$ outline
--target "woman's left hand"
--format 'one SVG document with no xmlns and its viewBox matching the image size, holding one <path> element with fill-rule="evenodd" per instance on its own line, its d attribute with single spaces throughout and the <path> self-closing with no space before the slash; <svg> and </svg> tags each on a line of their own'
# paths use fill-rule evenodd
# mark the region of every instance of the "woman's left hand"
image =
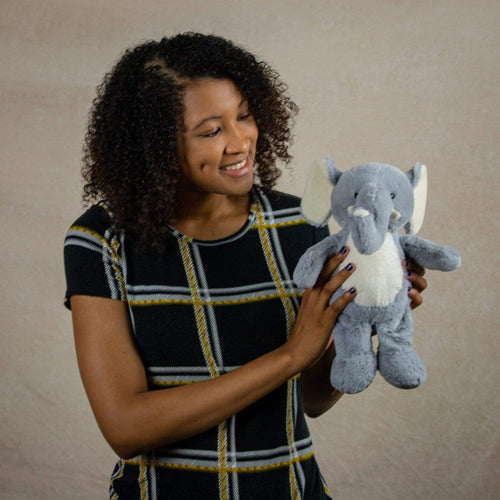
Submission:
<svg viewBox="0 0 500 500">
<path fill-rule="evenodd" d="M 426 279 L 424 277 L 425 269 L 417 264 L 410 260 L 403 261 L 403 265 L 407 271 L 407 278 L 411 284 L 411 288 L 407 295 L 411 298 L 410 308 L 414 309 L 422 304 L 423 300 L 421 293 L 426 289 L 428 284 Z"/>
</svg>

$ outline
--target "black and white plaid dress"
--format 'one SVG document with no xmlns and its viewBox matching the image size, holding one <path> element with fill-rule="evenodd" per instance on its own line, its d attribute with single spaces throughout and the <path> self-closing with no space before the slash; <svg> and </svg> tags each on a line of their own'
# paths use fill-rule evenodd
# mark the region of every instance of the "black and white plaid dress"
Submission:
<svg viewBox="0 0 500 500">
<path fill-rule="evenodd" d="M 214 241 L 198 241 L 172 230 L 166 251 L 159 257 L 135 253 L 120 234 L 114 232 L 110 223 L 110 216 L 104 203 L 92 207 L 71 226 L 65 239 L 65 266 L 67 281 L 66 306 L 70 308 L 70 296 L 77 294 L 107 297 L 127 302 L 139 353 L 146 369 L 150 390 L 162 390 L 220 376 L 282 345 L 293 327 L 301 294 L 292 281 L 292 272 L 299 258 L 307 248 L 326 236 L 327 230 L 310 227 L 301 216 L 298 198 L 280 193 L 278 199 L 270 199 L 255 187 L 250 214 L 244 227 L 232 236 Z M 312 444 L 302 408 L 299 377 L 295 377 L 270 394 L 212 429 L 184 441 L 118 462 L 111 478 L 110 499 L 269 499 L 276 500 L 329 498 L 314 457 Z"/>
</svg>

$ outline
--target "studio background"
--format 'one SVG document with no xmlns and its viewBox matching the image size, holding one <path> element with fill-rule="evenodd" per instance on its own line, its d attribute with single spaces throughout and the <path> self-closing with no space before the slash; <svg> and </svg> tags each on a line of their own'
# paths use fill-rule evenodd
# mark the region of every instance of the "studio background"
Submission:
<svg viewBox="0 0 500 500">
<path fill-rule="evenodd" d="M 289 85 L 291 95 L 300 108 L 295 130 L 293 173 L 285 169 L 278 188 L 301 195 L 311 160 L 331 154 L 341 171 L 366 161 L 389 162 L 407 171 L 416 160 L 428 165 L 430 183 L 426 216 L 420 236 L 461 250 L 463 267 L 452 273 L 428 272 L 429 288 L 424 294 L 424 305 L 414 312 L 416 348 L 428 367 L 429 380 L 412 392 L 393 388 L 378 375 L 372 385 L 359 395 L 345 397 L 325 416 L 309 422 L 322 471 L 336 500 L 494 499 L 500 494 L 499 458 L 498 337 L 499 315 L 497 303 L 499 228 L 499 40 L 500 4 L 495 0 L 331 0 L 244 1 L 158 0 L 0 0 L 0 244 L 1 248 L 0 327 L 0 499 L 95 499 L 107 496 L 108 479 L 116 458 L 99 433 L 80 381 L 74 351 L 70 313 L 62 305 L 65 286 L 61 245 L 67 228 L 81 212 L 81 147 L 88 109 L 103 75 L 128 46 L 186 30 L 214 33 L 231 38 L 274 66 Z"/>
</svg>

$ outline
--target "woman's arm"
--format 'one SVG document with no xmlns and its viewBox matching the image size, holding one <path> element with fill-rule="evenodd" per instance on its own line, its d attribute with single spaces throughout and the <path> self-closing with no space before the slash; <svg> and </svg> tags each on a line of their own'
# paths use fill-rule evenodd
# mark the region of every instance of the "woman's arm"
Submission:
<svg viewBox="0 0 500 500">
<path fill-rule="evenodd" d="M 300 372 L 316 364 L 327 346 L 337 315 L 355 295 L 348 292 L 329 306 L 329 301 L 332 295 L 353 271 L 343 270 L 330 280 L 327 279 L 346 257 L 339 253 L 330 260 L 315 286 L 305 292 L 294 329 L 285 345 L 225 375 L 205 381 L 164 390 L 148 391 L 146 374 L 135 345 L 126 304 L 115 300 L 79 295 L 71 297 L 76 350 L 82 380 L 98 424 L 104 436 L 119 456 L 129 458 L 142 452 L 198 434 L 220 423 L 272 391 Z"/>
<path fill-rule="evenodd" d="M 310 369 L 303 372 L 301 377 L 302 389 L 302 400 L 305 412 L 310 418 L 315 418 L 321 415 L 331 408 L 340 398 L 344 394 L 331 386 L 330 381 L 330 375 L 331 365 L 335 356 L 335 349 L 333 341 L 330 339 L 330 344 L 318 362 Z M 411 300 L 410 306 L 413 309 L 421 305 L 423 301 L 421 294 L 427 286 L 427 282 L 424 277 L 425 269 L 411 261 L 405 261 L 403 264 L 410 273 L 406 278 L 411 282 L 412 286 L 408 294 Z"/>
<path fill-rule="evenodd" d="M 302 399 L 304 410 L 307 416 L 314 418 L 319 417 L 333 406 L 341 397 L 344 394 L 331 386 L 330 379 L 330 372 L 332 363 L 335 356 L 335 349 L 333 339 L 331 339 L 330 343 L 324 354 L 316 364 L 308 370 L 303 372 L 301 376 Z"/>
</svg>

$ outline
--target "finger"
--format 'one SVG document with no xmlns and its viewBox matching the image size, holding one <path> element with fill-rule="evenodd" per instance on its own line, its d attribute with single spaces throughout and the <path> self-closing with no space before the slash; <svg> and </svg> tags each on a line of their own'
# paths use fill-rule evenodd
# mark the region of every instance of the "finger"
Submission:
<svg viewBox="0 0 500 500">
<path fill-rule="evenodd" d="M 333 294 L 342 286 L 346 279 L 350 277 L 355 270 L 355 266 L 353 263 L 349 263 L 324 285 L 319 296 L 317 301 L 318 307 L 324 310 L 328 305 L 330 301 Z"/>
<path fill-rule="evenodd" d="M 356 290 L 353 286 L 351 289 L 347 291 L 339 297 L 329 306 L 325 312 L 326 317 L 329 321 L 334 322 L 338 316 L 342 311 L 356 296 Z"/>
<path fill-rule="evenodd" d="M 320 273 L 314 286 L 316 288 L 322 288 L 328 281 L 332 275 L 338 267 L 345 259 L 349 253 L 349 249 L 347 246 L 343 246 L 332 258 L 328 260 Z"/>
<path fill-rule="evenodd" d="M 414 309 L 418 307 L 423 303 L 423 299 L 419 292 L 414 288 L 411 288 L 409 292 L 408 291 L 408 295 L 410 299 L 410 305 L 411 309 Z"/>
<path fill-rule="evenodd" d="M 412 273 L 408 271 L 407 277 L 408 281 L 410 281 L 412 288 L 415 288 L 418 292 L 422 292 L 427 288 L 428 284 L 427 280 L 423 277 L 420 275 Z"/>
<path fill-rule="evenodd" d="M 403 262 L 404 267 L 409 271 L 413 273 L 419 274 L 420 276 L 424 276 L 425 274 L 425 268 L 417 264 L 413 261 L 409 259 L 405 259 Z"/>
</svg>

